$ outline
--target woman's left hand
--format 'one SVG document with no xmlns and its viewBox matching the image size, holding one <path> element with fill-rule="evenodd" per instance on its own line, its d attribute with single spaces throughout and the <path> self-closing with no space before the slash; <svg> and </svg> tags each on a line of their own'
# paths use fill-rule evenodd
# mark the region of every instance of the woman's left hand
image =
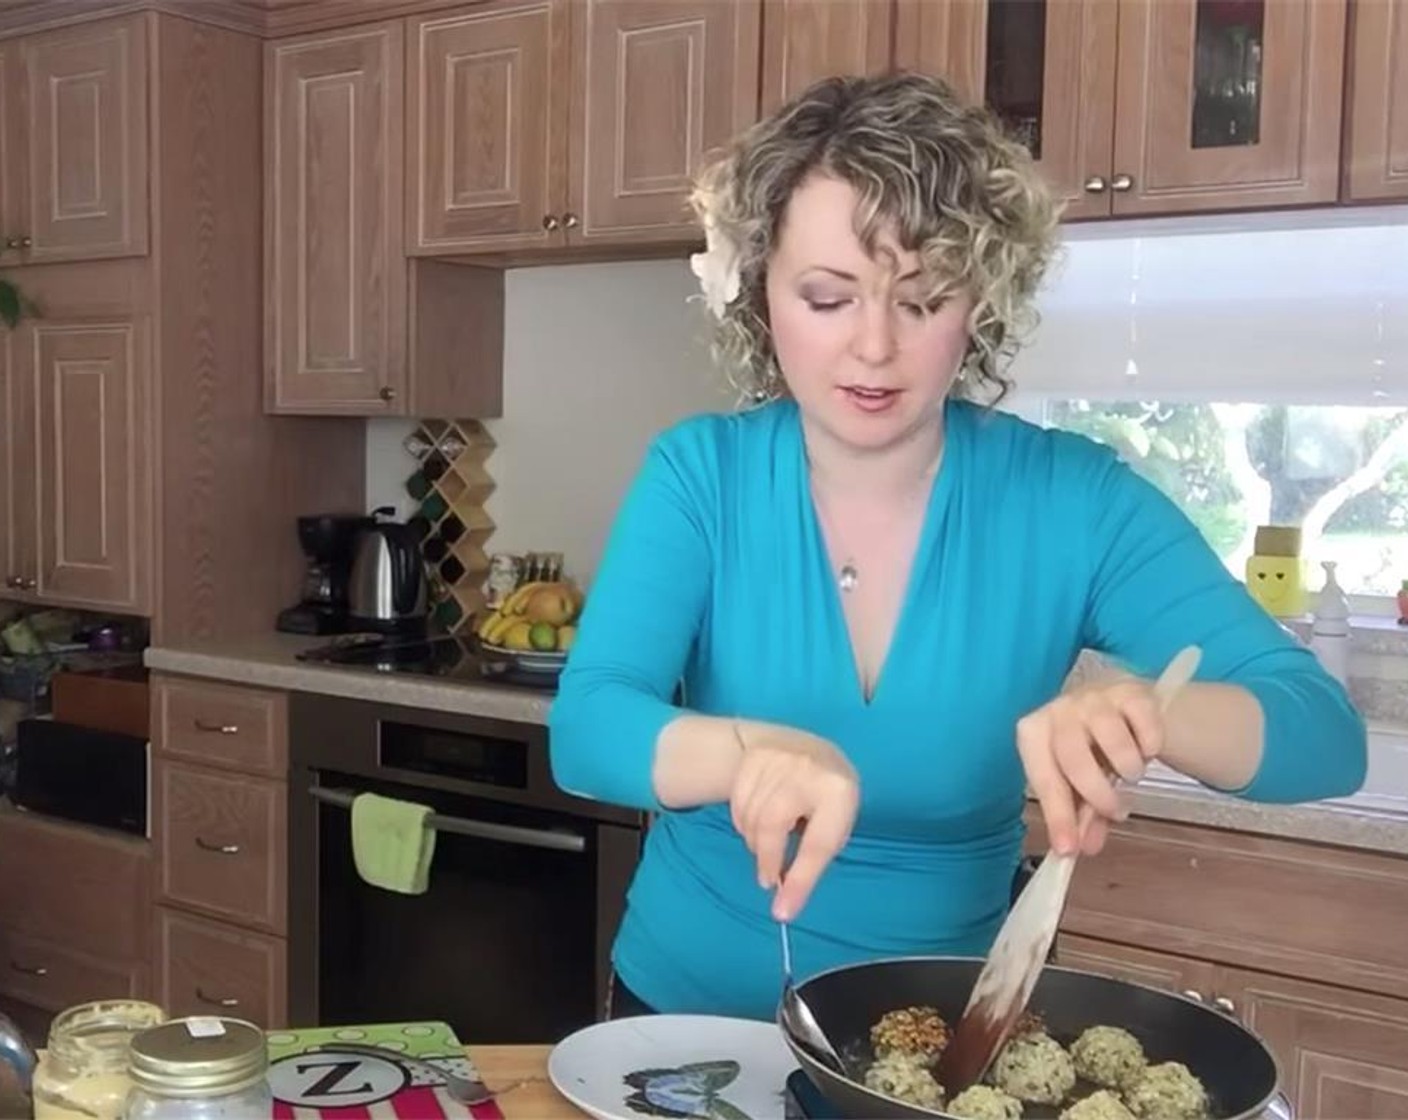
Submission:
<svg viewBox="0 0 1408 1120">
<path fill-rule="evenodd" d="M 1023 717 L 1017 724 L 1017 746 L 1029 784 L 1040 803 L 1053 850 L 1059 853 L 1097 853 L 1104 844 L 1110 822 L 1123 820 L 1127 814 L 1111 775 L 1132 783 L 1140 780 L 1149 761 L 1158 756 L 1164 745 L 1164 722 L 1151 682 L 1130 677 L 1078 686 Z M 1078 807 L 1081 801 L 1089 803 L 1095 814 L 1084 834 L 1078 835 Z"/>
</svg>

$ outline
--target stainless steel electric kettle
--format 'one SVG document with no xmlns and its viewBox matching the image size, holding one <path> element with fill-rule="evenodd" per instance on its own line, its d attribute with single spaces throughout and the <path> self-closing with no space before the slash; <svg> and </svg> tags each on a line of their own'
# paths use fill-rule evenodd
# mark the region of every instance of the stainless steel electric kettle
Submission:
<svg viewBox="0 0 1408 1120">
<path fill-rule="evenodd" d="M 373 511 L 372 518 L 356 534 L 349 584 L 349 620 L 352 629 L 392 633 L 416 634 L 424 632 L 427 617 L 427 589 L 419 543 L 412 526 L 389 519 L 396 513 L 392 507 L 380 507 Z"/>
</svg>

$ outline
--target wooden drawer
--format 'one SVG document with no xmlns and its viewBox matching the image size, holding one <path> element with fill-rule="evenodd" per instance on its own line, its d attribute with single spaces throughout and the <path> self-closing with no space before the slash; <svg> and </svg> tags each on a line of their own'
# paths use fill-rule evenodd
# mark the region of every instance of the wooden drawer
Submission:
<svg viewBox="0 0 1408 1120">
<path fill-rule="evenodd" d="M 286 787 L 285 783 L 201 769 L 159 759 L 154 786 L 154 816 L 160 863 L 159 898 L 258 929 L 284 934 L 286 917 Z"/>
<path fill-rule="evenodd" d="M 44 1010 L 59 1011 L 80 1003 L 107 998 L 148 997 L 146 968 L 143 962 L 102 959 L 61 947 L 49 939 L 32 937 L 0 927 L 0 993 Z"/>
<path fill-rule="evenodd" d="M 1102 854 L 1079 861 L 1061 928 L 1066 931 L 1110 941 L 1385 994 L 1408 996 L 1408 953 L 1404 953 L 1404 930 L 1408 928 L 1408 859 L 1257 836 L 1205 827 L 1134 818 L 1114 828 Z M 1045 850 L 1045 833 L 1037 814 L 1028 812 L 1028 851 Z"/>
<path fill-rule="evenodd" d="M 265 1029 L 286 1026 L 286 943 L 281 940 L 158 906 L 156 961 L 159 1001 L 171 1016 L 223 1014 L 245 1019 Z"/>
<path fill-rule="evenodd" d="M 110 960 L 145 959 L 148 946 L 150 847 L 146 841 L 37 817 L 6 808 L 0 810 L 0 916 L 9 930 L 45 943 Z"/>
<path fill-rule="evenodd" d="M 282 778 L 287 774 L 286 697 L 281 693 L 255 690 L 181 678 L 162 677 L 155 680 L 155 701 L 156 751 L 163 756 Z"/>
</svg>

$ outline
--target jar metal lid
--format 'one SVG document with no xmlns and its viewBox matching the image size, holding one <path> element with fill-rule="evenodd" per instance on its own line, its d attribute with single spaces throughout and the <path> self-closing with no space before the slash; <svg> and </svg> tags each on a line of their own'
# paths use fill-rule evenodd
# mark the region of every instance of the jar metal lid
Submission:
<svg viewBox="0 0 1408 1120">
<path fill-rule="evenodd" d="M 229 1018 L 196 1016 L 174 1020 L 136 1035 L 131 1044 L 130 1074 L 133 1085 L 155 1096 L 171 1099 L 212 1097 L 240 1092 L 263 1079 L 267 1071 L 267 1045 L 264 1033 L 252 1023 Z"/>
</svg>

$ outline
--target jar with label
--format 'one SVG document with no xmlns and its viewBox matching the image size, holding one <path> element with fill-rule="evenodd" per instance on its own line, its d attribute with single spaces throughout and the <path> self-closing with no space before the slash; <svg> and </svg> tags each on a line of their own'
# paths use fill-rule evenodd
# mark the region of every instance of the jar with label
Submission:
<svg viewBox="0 0 1408 1120">
<path fill-rule="evenodd" d="M 141 1034 L 132 1041 L 130 1068 L 132 1087 L 123 1120 L 238 1120 L 272 1115 L 273 1101 L 267 1078 L 267 1045 L 264 1033 L 250 1022 L 222 1017 L 192 1017 L 174 1020 Z"/>
<path fill-rule="evenodd" d="M 155 1004 L 134 1000 L 107 1000 L 78 1005 L 59 1014 L 51 1024 L 45 1052 L 34 1072 L 32 1087 L 34 1120 L 120 1120 L 131 1085 L 128 1072 L 130 1043 L 137 1034 L 165 1022 L 165 1012 Z"/>
</svg>

